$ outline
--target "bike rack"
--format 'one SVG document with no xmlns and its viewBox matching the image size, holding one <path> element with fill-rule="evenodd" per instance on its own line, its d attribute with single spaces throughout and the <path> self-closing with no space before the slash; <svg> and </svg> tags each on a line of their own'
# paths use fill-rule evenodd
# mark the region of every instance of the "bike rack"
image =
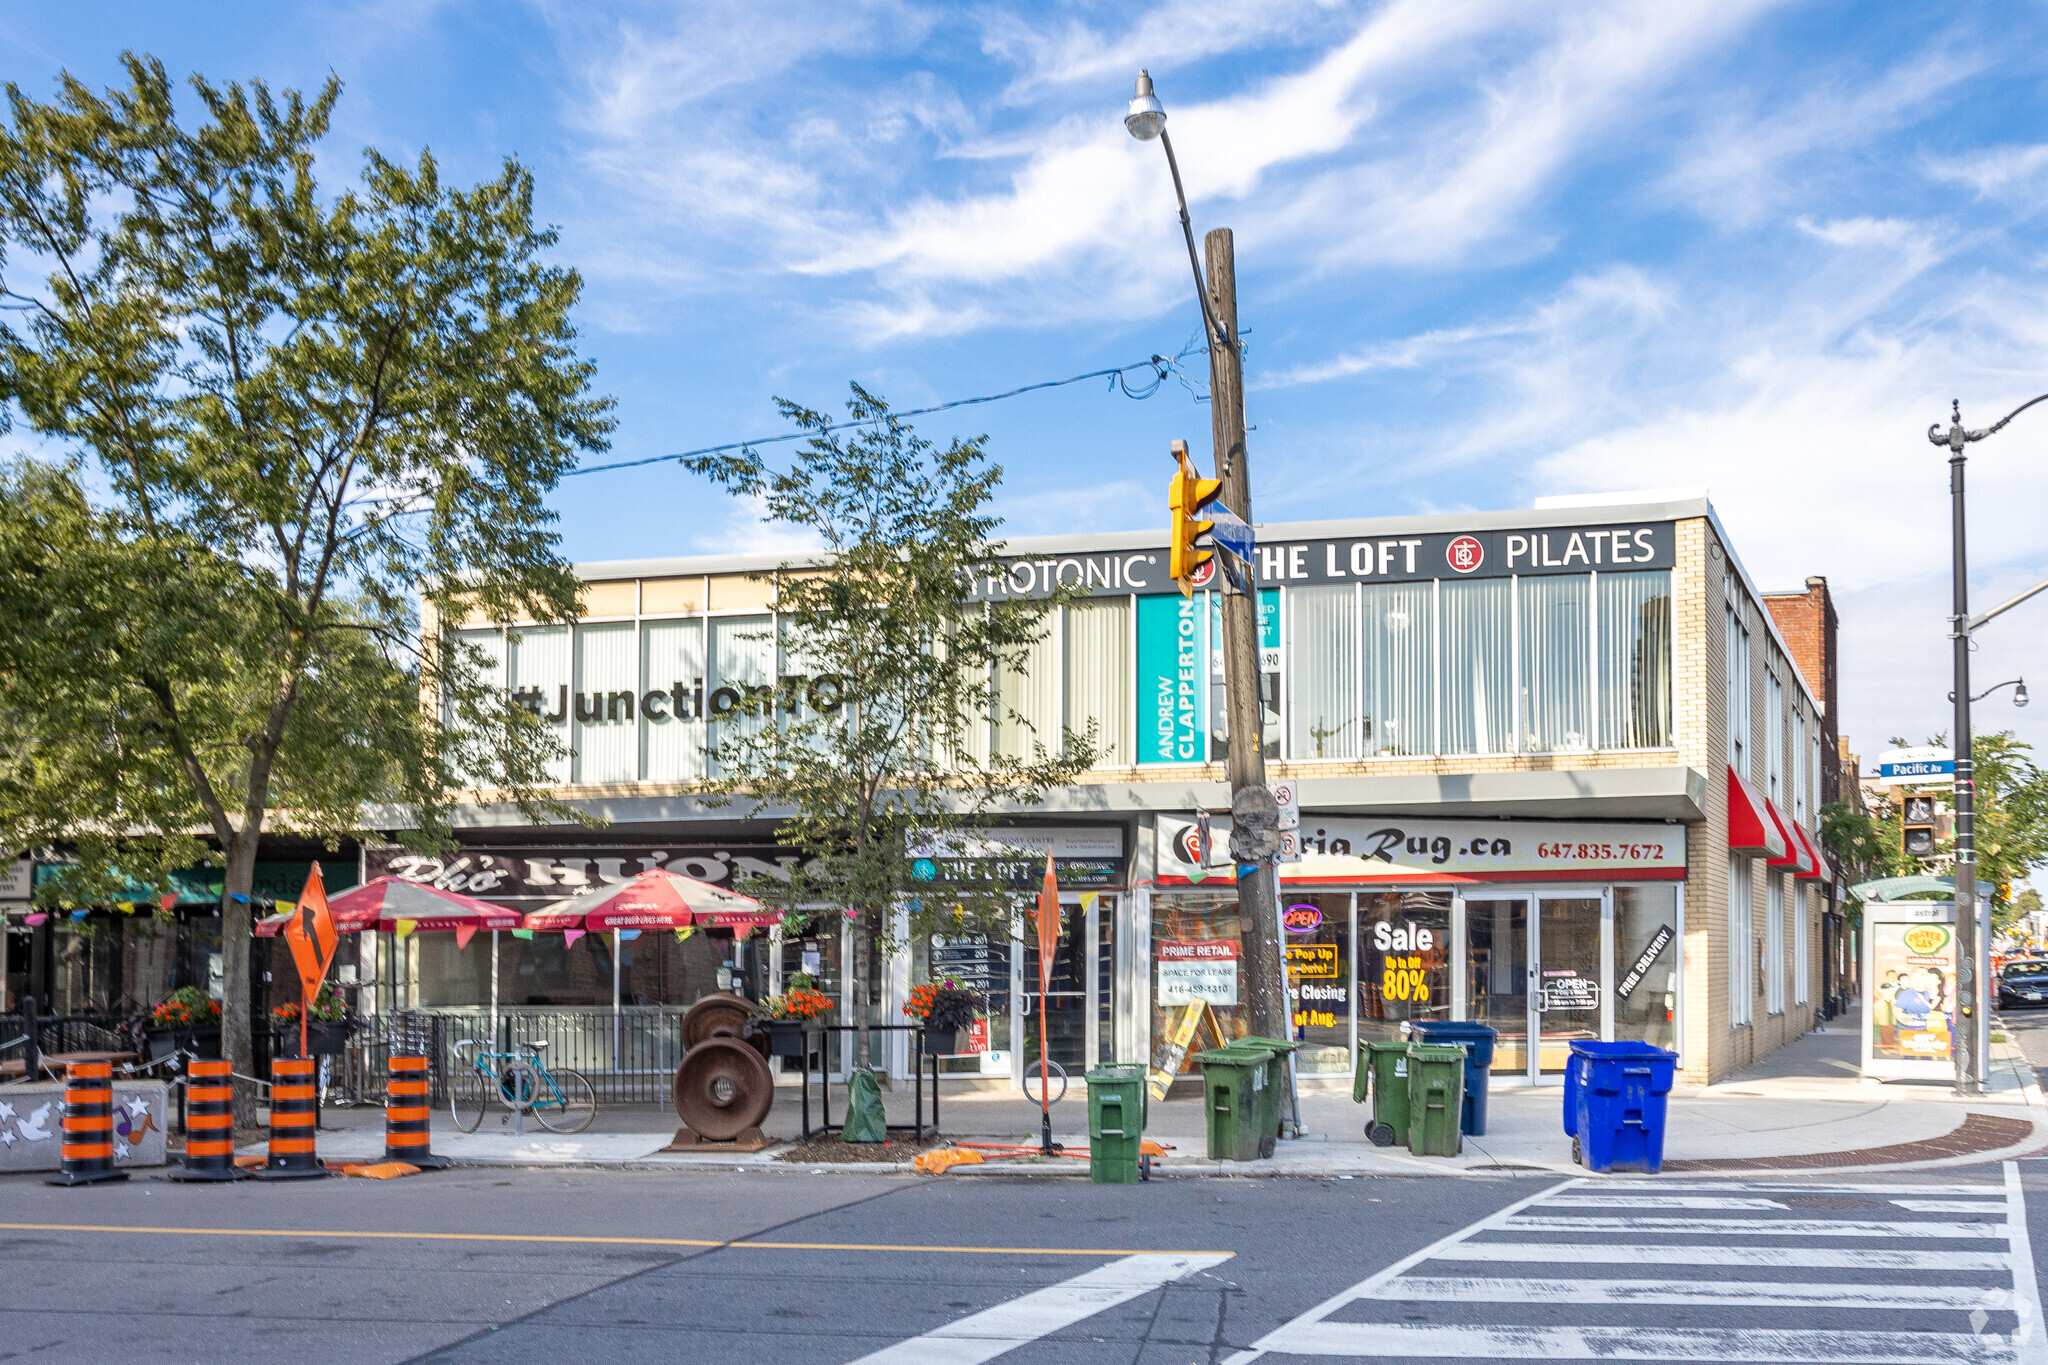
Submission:
<svg viewBox="0 0 2048 1365">
<path fill-rule="evenodd" d="M 830 1033 L 852 1034 L 860 1031 L 856 1025 L 806 1025 L 803 1032 L 805 1054 L 802 1060 L 802 1133 L 806 1141 L 816 1133 L 828 1133 L 842 1130 L 845 1125 L 831 1123 L 829 1115 L 829 1096 L 831 1081 L 823 1035 Z M 885 1124 L 885 1131 L 912 1131 L 915 1141 L 921 1142 L 927 1126 L 936 1134 L 939 1126 L 939 1054 L 926 1052 L 926 1031 L 922 1025 L 875 1024 L 869 1026 L 869 1033 L 910 1032 L 916 1034 L 912 1069 L 916 1098 L 913 1124 Z M 821 1079 L 821 1120 L 814 1130 L 810 1120 L 810 1108 L 813 1044 L 816 1039 L 817 1070 Z M 928 1126 L 924 1121 L 924 1061 L 928 1056 L 931 1062 L 931 1120 Z"/>
</svg>

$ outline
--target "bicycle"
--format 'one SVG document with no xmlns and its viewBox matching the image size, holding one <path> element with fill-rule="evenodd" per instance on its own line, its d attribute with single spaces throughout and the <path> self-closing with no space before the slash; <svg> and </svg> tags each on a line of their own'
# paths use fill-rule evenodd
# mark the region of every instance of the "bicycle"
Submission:
<svg viewBox="0 0 2048 1365">
<path fill-rule="evenodd" d="M 566 1135 L 581 1132 L 593 1121 L 596 1107 L 594 1088 L 584 1075 L 566 1068 L 550 1069 L 539 1056 L 549 1043 L 528 1041 L 519 1045 L 529 1056 L 514 1052 L 484 1052 L 482 1040 L 456 1041 L 457 1070 L 450 1082 L 450 1113 L 458 1130 L 474 1133 L 493 1099 L 515 1114 L 530 1114 L 547 1130 Z M 466 1057 L 463 1049 L 480 1049 Z"/>
</svg>

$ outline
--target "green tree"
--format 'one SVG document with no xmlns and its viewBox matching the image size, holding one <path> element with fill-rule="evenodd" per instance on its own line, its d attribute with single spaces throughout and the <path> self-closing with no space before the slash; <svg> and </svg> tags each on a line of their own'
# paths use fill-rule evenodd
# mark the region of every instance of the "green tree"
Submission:
<svg viewBox="0 0 2048 1365">
<path fill-rule="evenodd" d="M 67 75 L 49 104 L 8 86 L 9 122 L 0 132 L 0 287 L 12 316 L 0 329 L 0 402 L 45 448 L 4 470 L 0 621 L 0 845 L 67 844 L 80 858 L 68 895 L 84 897 L 206 855 L 223 863 L 224 1044 L 241 1072 L 251 1064 L 248 998 L 252 872 L 268 821 L 331 840 L 361 827 L 365 800 L 409 802 L 425 845 L 445 841 L 444 808 L 460 785 L 500 789 L 538 815 L 552 743 L 540 723 L 489 686 L 475 651 L 433 647 L 443 621 L 573 616 L 577 584 L 559 553 L 545 494 L 582 451 L 603 449 L 611 423 L 568 319 L 581 282 L 544 258 L 555 237 L 532 222 L 532 178 L 515 161 L 471 189 L 443 187 L 431 155 L 408 167 L 367 151 L 355 186 L 323 192 L 314 165 L 340 86 L 331 80 L 316 97 L 192 78 L 197 119 L 182 122 L 162 64 L 126 55 L 127 86 L 97 94 Z"/>
<path fill-rule="evenodd" d="M 785 878 L 751 878 L 744 888 L 799 922 L 820 912 L 853 922 L 857 937 L 850 976 L 859 1027 L 858 1064 L 868 1064 L 868 945 L 896 946 L 905 932 L 985 932 L 1007 941 L 1040 871 L 985 837 L 999 815 L 1040 803 L 1046 788 L 1068 781 L 1094 759 L 1094 730 L 1039 737 L 1016 709 L 1000 702 L 999 675 L 1023 668 L 1031 645 L 1043 637 L 1052 601 L 1002 600 L 967 604 L 967 587 L 986 578 L 1001 552 L 987 503 L 1001 476 L 980 438 L 938 448 L 892 416 L 885 402 L 854 384 L 847 412 L 863 428 L 842 436 L 825 415 L 779 400 L 784 416 L 812 433 L 787 470 L 771 470 L 754 450 L 688 462 L 735 495 L 759 501 L 767 520 L 810 534 L 821 548 L 813 559 L 783 565 L 773 576 L 783 677 L 754 691 L 736 717 L 717 726 L 714 791 L 781 815 L 777 838 L 807 855 L 806 866 Z M 999 726 L 1014 738 L 1008 747 L 989 742 Z"/>
</svg>

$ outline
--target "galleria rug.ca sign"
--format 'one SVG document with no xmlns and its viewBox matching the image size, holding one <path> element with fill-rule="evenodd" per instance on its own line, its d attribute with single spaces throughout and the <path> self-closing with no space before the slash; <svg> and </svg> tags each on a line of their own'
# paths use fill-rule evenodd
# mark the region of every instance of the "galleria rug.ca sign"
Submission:
<svg viewBox="0 0 2048 1365">
<path fill-rule="evenodd" d="M 1300 862 L 1280 866 L 1283 882 L 1320 884 L 1618 880 L 1683 880 L 1686 866 L 1686 827 L 1674 824 L 1410 819 L 1303 815 Z M 1218 816 L 1212 822 L 1211 866 L 1198 864 L 1194 820 L 1163 815 L 1157 821 L 1156 885 L 1178 886 L 1234 883 L 1236 870 L 1227 860 L 1230 819 Z"/>
</svg>

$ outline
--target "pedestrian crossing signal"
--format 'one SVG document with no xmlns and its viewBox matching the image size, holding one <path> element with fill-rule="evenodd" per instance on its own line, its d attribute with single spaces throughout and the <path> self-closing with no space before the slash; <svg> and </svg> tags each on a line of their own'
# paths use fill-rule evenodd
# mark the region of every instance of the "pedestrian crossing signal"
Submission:
<svg viewBox="0 0 2048 1365">
<path fill-rule="evenodd" d="M 1931 796 L 1907 795 L 1903 802 L 1903 848 L 1907 856 L 1919 859 L 1936 857 L 1936 836 L 1934 826 L 1934 800 Z"/>
<path fill-rule="evenodd" d="M 1198 478 L 1184 441 L 1175 441 L 1171 445 L 1177 468 L 1169 483 L 1170 529 L 1170 575 L 1179 585 L 1184 596 L 1192 596 L 1195 574 L 1199 568 L 1214 557 L 1214 549 L 1197 547 L 1196 540 L 1212 530 L 1213 522 L 1198 519 L 1196 514 L 1220 495 L 1222 480 Z"/>
</svg>

